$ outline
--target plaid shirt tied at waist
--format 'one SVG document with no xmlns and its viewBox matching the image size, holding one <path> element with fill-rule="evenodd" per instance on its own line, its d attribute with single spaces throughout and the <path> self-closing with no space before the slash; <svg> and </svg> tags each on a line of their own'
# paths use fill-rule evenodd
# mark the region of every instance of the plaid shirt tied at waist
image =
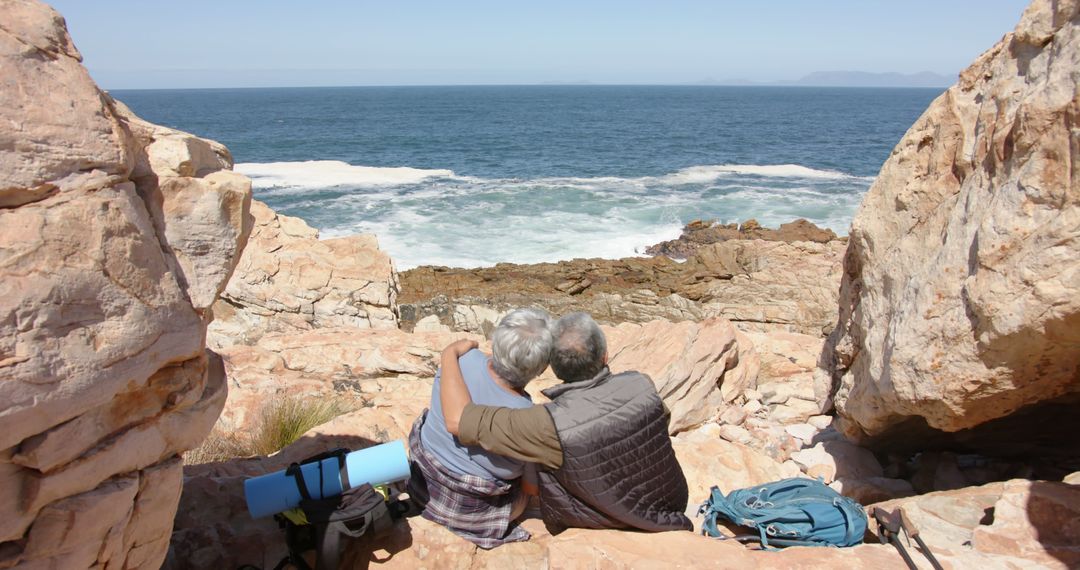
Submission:
<svg viewBox="0 0 1080 570">
<path fill-rule="evenodd" d="M 514 500 L 521 491 L 518 485 L 455 472 L 446 467 L 422 446 L 420 431 L 428 413 L 426 409 L 413 425 L 409 438 L 410 460 L 414 465 L 413 478 L 417 477 L 417 469 L 423 477 L 428 497 L 422 516 L 427 519 L 447 527 L 451 531 L 482 548 L 489 549 L 508 542 L 526 541 L 531 537 L 530 533 L 511 521 Z M 420 482 L 415 481 L 409 485 L 414 488 Z"/>
</svg>

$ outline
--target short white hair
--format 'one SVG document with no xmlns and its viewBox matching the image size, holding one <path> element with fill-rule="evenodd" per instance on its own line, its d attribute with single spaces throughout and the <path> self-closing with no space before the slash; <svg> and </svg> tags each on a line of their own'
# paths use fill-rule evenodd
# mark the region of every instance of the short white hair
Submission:
<svg viewBox="0 0 1080 570">
<path fill-rule="evenodd" d="M 492 332 L 492 366 L 495 372 L 515 388 L 522 388 L 547 368 L 553 339 L 550 329 L 551 320 L 548 314 L 541 309 L 516 309 L 507 314 Z"/>
</svg>

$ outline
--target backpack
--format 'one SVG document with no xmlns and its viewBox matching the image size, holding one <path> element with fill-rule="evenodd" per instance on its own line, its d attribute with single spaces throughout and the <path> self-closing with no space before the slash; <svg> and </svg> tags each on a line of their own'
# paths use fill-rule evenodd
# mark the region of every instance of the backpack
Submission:
<svg viewBox="0 0 1080 570">
<path fill-rule="evenodd" d="M 281 570 L 290 564 L 300 570 L 313 570 L 302 554 L 313 549 L 317 552 L 315 570 L 331 570 L 337 568 L 340 555 L 341 536 L 358 538 L 367 534 L 374 536 L 385 533 L 408 509 L 407 502 L 388 499 L 376 489 L 366 483 L 357 487 L 348 488 L 348 475 L 345 457 L 349 452 L 345 449 L 336 449 L 307 458 L 299 463 L 291 463 L 285 474 L 294 478 L 302 498 L 299 507 L 273 516 L 285 533 L 288 555 L 277 564 L 274 570 Z M 311 498 L 300 466 L 318 462 L 320 485 L 322 481 L 322 461 L 332 457 L 337 458 L 341 481 L 346 487 L 342 494 L 320 499 Z"/>
<path fill-rule="evenodd" d="M 711 498 L 700 506 L 698 514 L 705 516 L 702 533 L 713 538 L 723 538 L 717 527 L 717 517 L 757 530 L 758 535 L 734 537 L 741 542 L 759 542 L 766 550 L 774 546 L 851 546 L 861 543 L 867 528 L 867 517 L 862 506 L 850 498 L 842 496 L 819 480 L 802 478 L 792 478 L 734 491 L 726 496 L 716 487 L 711 488 Z"/>
</svg>

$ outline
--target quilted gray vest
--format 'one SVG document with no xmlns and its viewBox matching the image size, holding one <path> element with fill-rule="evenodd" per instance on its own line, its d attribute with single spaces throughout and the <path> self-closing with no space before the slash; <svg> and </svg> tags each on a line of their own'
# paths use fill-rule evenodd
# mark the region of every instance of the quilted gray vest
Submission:
<svg viewBox="0 0 1080 570">
<path fill-rule="evenodd" d="M 541 510 L 546 526 L 554 534 L 568 528 L 622 529 L 630 528 L 648 531 L 692 530 L 692 523 L 684 514 L 688 500 L 687 482 L 673 451 L 668 433 L 668 415 L 652 382 L 647 376 L 637 372 L 626 372 L 614 375 L 606 368 L 593 379 L 555 386 L 542 392 L 553 401 L 545 405 L 553 419 L 563 450 L 563 466 L 555 471 L 540 470 Z"/>
</svg>

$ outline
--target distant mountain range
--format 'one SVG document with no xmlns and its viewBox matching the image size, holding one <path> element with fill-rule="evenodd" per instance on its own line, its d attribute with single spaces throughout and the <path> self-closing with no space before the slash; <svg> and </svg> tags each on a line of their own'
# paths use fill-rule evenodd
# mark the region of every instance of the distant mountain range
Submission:
<svg viewBox="0 0 1080 570">
<path fill-rule="evenodd" d="M 851 87 L 902 87 L 945 88 L 955 83 L 955 78 L 926 71 L 913 74 L 904 74 L 893 72 L 880 73 L 856 71 L 816 71 L 796 80 L 790 80 L 767 82 L 753 81 L 741 79 L 728 79 L 724 80 L 706 79 L 696 83 L 706 85 L 761 85 L 794 86 Z"/>
<path fill-rule="evenodd" d="M 853 71 L 817 71 L 809 74 L 797 80 L 792 84 L 811 86 L 846 86 L 869 87 L 949 87 L 956 79 L 926 71 L 913 74 L 904 74 L 892 72 L 880 73 Z"/>
</svg>

